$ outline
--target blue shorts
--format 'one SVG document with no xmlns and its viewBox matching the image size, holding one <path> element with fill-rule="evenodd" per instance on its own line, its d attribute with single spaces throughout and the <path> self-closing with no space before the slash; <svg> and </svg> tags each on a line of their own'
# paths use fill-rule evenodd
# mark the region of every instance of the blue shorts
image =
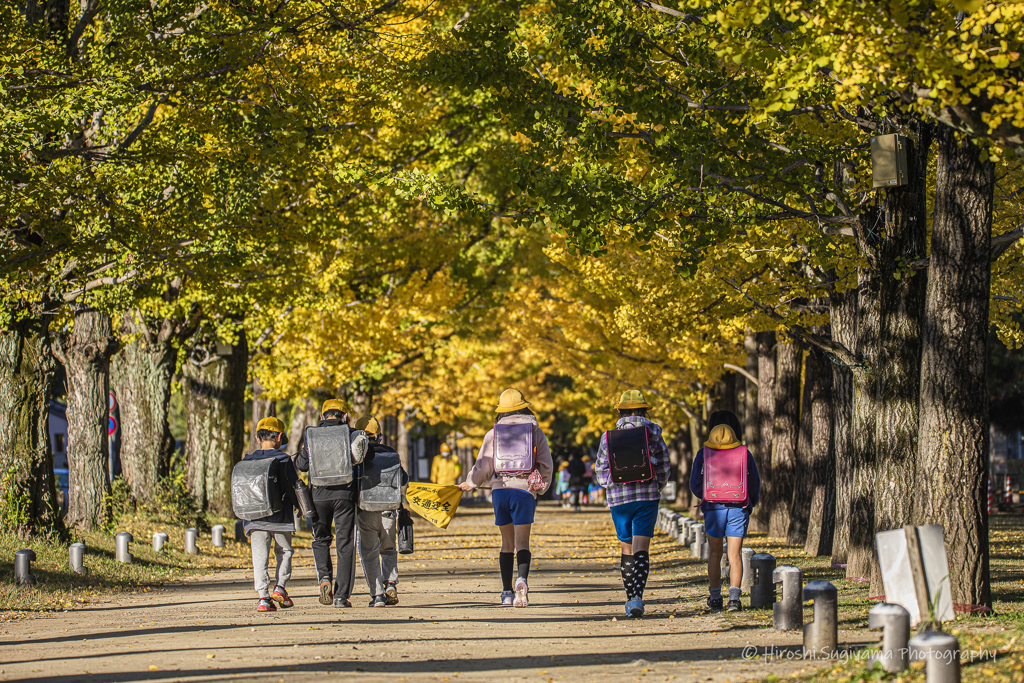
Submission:
<svg viewBox="0 0 1024 683">
<path fill-rule="evenodd" d="M 618 539 L 625 543 L 631 542 L 634 536 L 653 537 L 656 523 L 659 505 L 659 501 L 640 501 L 614 506 L 610 508 Z"/>
<path fill-rule="evenodd" d="M 492 491 L 492 501 L 495 517 L 495 526 L 504 526 L 509 524 L 520 525 L 533 524 L 536 506 L 536 499 L 531 493 L 517 489 L 501 488 Z"/>
<path fill-rule="evenodd" d="M 725 508 L 709 510 L 704 512 L 704 519 L 705 531 L 708 536 L 717 538 L 730 537 L 746 537 L 751 512 L 741 507 L 725 507 Z"/>
</svg>

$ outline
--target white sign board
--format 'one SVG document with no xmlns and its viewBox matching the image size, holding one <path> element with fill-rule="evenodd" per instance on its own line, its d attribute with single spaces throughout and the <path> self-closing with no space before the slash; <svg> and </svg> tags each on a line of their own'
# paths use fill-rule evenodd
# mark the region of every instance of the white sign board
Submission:
<svg viewBox="0 0 1024 683">
<path fill-rule="evenodd" d="M 920 605 L 915 588 L 912 559 L 904 528 L 876 533 L 876 542 L 886 602 L 901 605 L 910 613 L 912 626 L 917 626 L 928 614 L 928 604 Z M 916 526 L 917 541 L 920 548 L 920 563 L 923 567 L 929 599 L 934 605 L 936 619 L 943 622 L 954 620 L 954 614 L 948 565 L 941 525 Z"/>
</svg>

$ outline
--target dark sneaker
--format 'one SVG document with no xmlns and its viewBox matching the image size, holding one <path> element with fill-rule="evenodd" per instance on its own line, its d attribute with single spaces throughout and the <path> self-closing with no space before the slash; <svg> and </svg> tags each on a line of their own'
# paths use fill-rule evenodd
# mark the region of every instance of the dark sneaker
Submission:
<svg viewBox="0 0 1024 683">
<path fill-rule="evenodd" d="M 385 607 L 387 604 L 387 600 L 384 594 L 375 596 L 375 597 L 371 602 L 371 607 Z"/>
<path fill-rule="evenodd" d="M 399 601 L 396 582 L 388 582 L 385 591 L 386 605 L 397 605 Z"/>
<path fill-rule="evenodd" d="M 350 600 L 336 597 L 333 603 L 335 608 L 351 608 L 352 604 Z"/>
<path fill-rule="evenodd" d="M 273 600 L 269 598 L 260 598 L 258 602 L 257 609 L 258 612 L 272 612 L 278 610 Z"/>
<path fill-rule="evenodd" d="M 728 601 L 726 608 L 728 612 L 736 612 L 742 610 L 742 606 L 739 599 L 732 600 L 732 599 Z"/>
<path fill-rule="evenodd" d="M 280 604 L 281 608 L 289 608 L 294 606 L 294 604 L 283 587 L 280 586 L 276 586 L 270 597 L 274 601 Z"/>
<path fill-rule="evenodd" d="M 320 581 L 319 588 L 320 592 L 319 603 L 325 605 L 332 605 L 334 601 L 333 596 L 333 581 L 329 579 L 324 579 Z"/>
<path fill-rule="evenodd" d="M 723 601 L 721 597 L 715 597 L 709 596 L 707 600 L 707 605 L 709 609 L 713 612 L 718 612 L 722 611 L 723 607 Z"/>
</svg>

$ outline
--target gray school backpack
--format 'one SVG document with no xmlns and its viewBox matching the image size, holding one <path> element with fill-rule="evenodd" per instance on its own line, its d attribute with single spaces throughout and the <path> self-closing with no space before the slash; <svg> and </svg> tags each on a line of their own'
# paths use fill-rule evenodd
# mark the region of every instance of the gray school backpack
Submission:
<svg viewBox="0 0 1024 683">
<path fill-rule="evenodd" d="M 363 461 L 362 467 L 362 475 L 360 483 L 359 502 L 359 509 L 366 511 L 382 511 L 398 509 L 401 505 L 401 491 L 402 471 L 399 453 L 390 452 L 379 452 Z"/>
<path fill-rule="evenodd" d="M 264 518 L 281 511 L 283 507 L 282 494 L 283 490 L 279 467 L 280 463 L 275 457 L 256 460 L 243 460 L 233 467 L 231 478 L 232 506 L 234 513 L 239 519 L 250 521 Z"/>
<path fill-rule="evenodd" d="M 499 422 L 493 428 L 494 448 L 494 471 L 499 474 L 514 475 L 527 475 L 535 468 L 535 450 L 533 442 L 533 434 L 534 424 L 530 422 L 518 424 L 504 424 Z"/>
<path fill-rule="evenodd" d="M 352 456 L 350 451 L 351 439 L 351 431 L 349 425 L 342 425 L 307 427 L 305 431 L 305 438 L 309 454 L 309 482 L 315 486 L 328 486 L 349 484 L 353 478 Z"/>
</svg>

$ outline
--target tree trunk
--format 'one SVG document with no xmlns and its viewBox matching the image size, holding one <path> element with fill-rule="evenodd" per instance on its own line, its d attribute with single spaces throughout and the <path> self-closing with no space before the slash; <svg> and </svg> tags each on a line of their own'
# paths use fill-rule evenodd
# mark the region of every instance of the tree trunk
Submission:
<svg viewBox="0 0 1024 683">
<path fill-rule="evenodd" d="M 693 452 L 691 439 L 688 426 L 679 430 L 673 441 L 671 446 L 676 456 L 676 497 L 675 504 L 686 509 L 690 508 L 692 496 L 689 486 L 689 481 L 693 460 Z"/>
<path fill-rule="evenodd" d="M 189 360 L 184 369 L 187 415 L 186 455 L 190 490 L 200 506 L 219 514 L 231 514 L 230 476 L 233 466 L 240 460 L 246 445 L 244 405 L 248 358 L 248 349 L 244 331 L 239 331 L 239 343 L 232 346 L 230 356 L 209 356 L 200 365 Z"/>
<path fill-rule="evenodd" d="M 796 471 L 796 454 L 799 432 L 801 357 L 803 351 L 795 341 L 777 344 L 777 378 L 775 386 L 775 416 L 772 443 L 772 454 L 771 463 L 772 481 L 768 503 L 770 511 L 769 537 L 786 538 L 790 521 L 790 506 L 792 501 Z"/>
<path fill-rule="evenodd" d="M 45 316 L 17 317 L 20 311 L 15 311 L 9 329 L 0 329 L 0 419 L 0 493 L 6 513 L 0 517 L 0 531 L 21 536 L 43 534 L 64 541 L 66 534 L 56 490 L 48 423 L 50 387 L 55 364 L 51 354 L 48 324 Z"/>
<path fill-rule="evenodd" d="M 821 350 L 815 348 L 810 350 L 808 358 L 808 368 L 814 367 L 814 382 L 811 391 L 811 415 L 813 444 L 810 454 L 810 468 L 809 477 L 812 483 L 808 529 L 805 541 L 805 553 L 815 556 L 832 556 L 836 516 L 836 464 L 835 441 L 833 437 L 833 378 L 829 360 Z"/>
<path fill-rule="evenodd" d="M 849 539 L 846 578 L 855 582 L 868 582 L 874 561 L 874 516 L 876 437 L 875 421 L 877 410 L 872 374 L 862 368 L 853 374 L 851 428 L 853 447 Z M 867 367 L 874 367 L 879 326 L 877 278 L 872 277 L 870 272 L 862 270 L 859 281 L 856 333 L 857 339 L 856 347 L 857 355 Z"/>
<path fill-rule="evenodd" d="M 65 367 L 67 379 L 68 457 L 69 479 L 68 523 L 75 528 L 87 530 L 106 524 L 108 517 L 106 498 L 110 492 L 108 427 L 110 358 L 117 349 L 117 339 L 113 336 L 110 316 L 94 309 L 82 307 L 75 311 L 73 331 L 57 344 L 56 350 Z"/>
<path fill-rule="evenodd" d="M 746 445 L 751 453 L 755 454 L 759 453 L 760 436 L 758 418 L 758 386 L 752 381 L 744 376 L 743 380 L 745 384 L 744 401 L 743 434 L 738 436 L 744 439 Z M 750 375 L 757 377 L 758 373 L 758 364 L 757 343 L 754 334 L 748 334 L 745 338 L 744 346 L 747 354 L 745 368 Z"/>
<path fill-rule="evenodd" d="M 832 564 L 842 566 L 847 564 L 850 533 L 850 521 L 853 487 L 852 395 L 853 369 L 832 361 L 831 366 L 833 384 L 832 413 L 832 424 L 831 428 L 836 467 L 835 472 L 836 477 L 835 526 L 832 545 Z M 856 328 L 857 290 L 831 295 L 831 309 L 832 333 L 835 340 L 850 349 L 856 349 Z"/>
<path fill-rule="evenodd" d="M 942 126 L 937 133 L 938 147 L 935 204 L 927 294 L 923 324 L 923 356 L 921 366 L 921 405 L 917 480 L 920 492 L 915 496 L 914 515 L 916 522 L 942 524 L 949 560 L 954 608 L 962 613 L 991 607 L 989 572 L 988 523 L 985 498 L 989 448 L 989 422 L 986 377 L 988 350 L 991 240 L 994 178 L 994 164 L 979 160 L 979 149 L 969 140 L 958 141 L 953 129 Z"/>
<path fill-rule="evenodd" d="M 304 398 L 295 403 L 288 434 L 289 442 L 286 447 L 286 451 L 293 455 L 298 453 L 304 441 L 306 427 L 317 425 L 317 405 L 309 398 Z"/>
<path fill-rule="evenodd" d="M 396 450 L 400 456 L 400 461 L 403 468 L 407 473 L 411 481 L 418 481 L 418 473 L 411 468 L 411 460 L 409 450 L 409 438 L 407 420 L 407 412 L 403 411 L 398 413 L 397 418 L 397 441 Z"/>
<path fill-rule="evenodd" d="M 165 318 L 152 326 L 138 312 L 125 315 L 120 331 L 123 338 L 134 337 L 111 361 L 111 381 L 120 406 L 121 428 L 121 453 L 122 471 L 136 500 L 147 501 L 156 489 L 159 479 L 167 475 L 176 443 L 169 428 L 169 411 L 172 377 L 176 369 L 177 351 L 173 343 L 175 336 L 175 324 Z"/>
<path fill-rule="evenodd" d="M 917 141 L 908 157 L 912 182 L 905 187 L 887 190 L 883 206 L 884 236 L 880 244 L 876 268 L 879 285 L 880 324 L 877 357 L 872 369 L 876 405 L 876 475 L 873 529 L 877 532 L 901 527 L 911 522 L 913 499 L 919 494 L 915 485 L 917 452 L 918 410 L 920 400 L 921 322 L 927 277 L 926 271 L 898 272 L 899 265 L 927 256 L 927 155 L 931 145 L 931 125 L 919 124 Z M 881 596 L 885 592 L 873 542 L 871 548 L 870 596 Z"/>
<path fill-rule="evenodd" d="M 793 483 L 793 493 L 789 503 L 790 517 L 786 543 L 793 545 L 804 545 L 807 539 L 812 499 L 814 490 L 813 445 L 812 397 L 818 380 L 817 374 L 821 371 L 810 354 L 805 357 L 803 385 Z"/>
<path fill-rule="evenodd" d="M 276 417 L 276 401 L 265 398 L 265 391 L 258 377 L 254 372 L 252 387 L 253 385 L 252 414 L 252 423 L 247 452 L 253 452 L 262 448 L 256 437 L 258 423 L 263 419 L 267 417 Z"/>
<path fill-rule="evenodd" d="M 772 476 L 771 459 L 775 413 L 775 396 L 776 362 L 775 357 L 776 335 L 773 331 L 757 333 L 758 392 L 757 409 L 759 440 L 758 438 L 758 450 L 753 451 L 753 457 L 757 466 L 762 483 L 760 504 L 757 509 L 757 515 L 751 519 L 751 529 L 767 532 L 769 528 Z"/>
</svg>

